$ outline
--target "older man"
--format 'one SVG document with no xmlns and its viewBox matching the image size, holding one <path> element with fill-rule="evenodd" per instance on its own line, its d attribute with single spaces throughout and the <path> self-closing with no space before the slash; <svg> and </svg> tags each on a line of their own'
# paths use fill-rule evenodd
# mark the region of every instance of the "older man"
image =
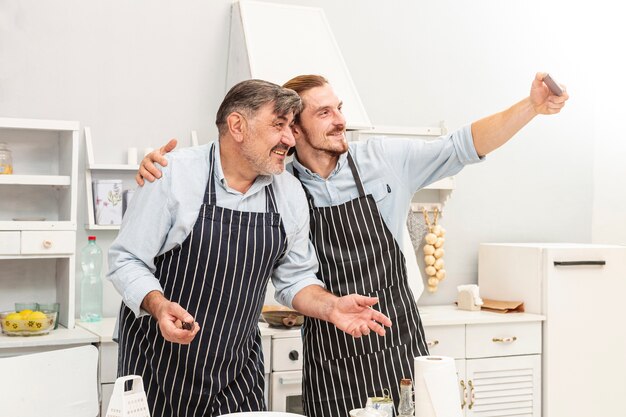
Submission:
<svg viewBox="0 0 626 417">
<path fill-rule="evenodd" d="M 345 136 L 345 121 L 342 111 L 342 103 L 326 79 L 318 75 L 302 75 L 288 81 L 284 86 L 297 92 L 303 100 L 303 110 L 297 117 L 292 129 L 296 143 L 292 172 L 301 182 L 308 197 L 311 215 L 311 238 L 320 261 L 318 276 L 333 294 L 342 295 L 354 292 L 373 295 L 380 299 L 379 310 L 392 319 L 394 326 L 386 335 L 353 340 L 328 323 L 312 318 L 305 319 L 304 336 L 303 402 L 305 414 L 310 417 L 330 417 L 347 415 L 349 410 L 363 406 L 368 397 L 383 395 L 386 389 L 398 403 L 400 378 L 412 378 L 414 357 L 428 353 L 418 309 L 408 284 L 405 259 L 398 243 L 404 231 L 411 198 L 416 191 L 439 179 L 458 173 L 465 165 L 480 161 L 481 157 L 502 145 L 537 115 L 559 113 L 569 95 L 554 96 L 543 81 L 546 73 L 537 73 L 532 83 L 529 96 L 505 110 L 477 121 L 435 141 L 380 139 L 348 143 Z M 162 153 L 172 148 L 173 142 L 143 159 L 140 174 L 150 180 L 157 174 L 149 159 L 160 161 Z"/>
<path fill-rule="evenodd" d="M 295 141 L 290 128 L 294 117 L 301 109 L 301 101 L 295 92 L 264 81 L 250 80 L 236 85 L 228 92 L 217 113 L 219 142 L 173 153 L 163 171 L 163 179 L 140 190 L 135 196 L 125 218 L 119 235 L 109 251 L 110 279 L 125 300 L 120 312 L 119 353 L 119 375 L 142 374 L 152 416 L 213 416 L 230 412 L 263 410 L 263 362 L 257 323 L 268 279 L 272 278 L 280 299 L 286 305 L 297 304 L 300 311 L 326 321 L 356 337 L 373 330 L 382 335 L 391 323 L 384 315 L 370 308 L 378 299 L 354 294 L 340 298 L 330 294 L 316 277 L 317 263 L 309 238 L 309 219 L 305 197 L 299 184 L 291 175 L 283 173 L 286 154 Z"/>
</svg>

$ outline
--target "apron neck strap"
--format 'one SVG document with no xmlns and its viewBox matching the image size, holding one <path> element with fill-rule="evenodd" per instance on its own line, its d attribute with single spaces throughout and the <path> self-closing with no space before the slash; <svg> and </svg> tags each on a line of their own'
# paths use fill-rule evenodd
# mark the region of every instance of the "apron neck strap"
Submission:
<svg viewBox="0 0 626 417">
<path fill-rule="evenodd" d="M 209 175 L 205 191 L 203 203 L 211 205 L 216 205 L 216 201 L 215 180 L 214 176 L 215 170 L 214 171 L 215 161 L 215 144 L 213 144 L 210 149 L 209 156 Z"/>
<path fill-rule="evenodd" d="M 357 187 L 359 192 L 359 196 L 361 197 L 365 197 L 365 193 L 364 188 L 357 170 L 356 165 L 353 160 L 351 153 L 348 151 L 347 157 L 349 166 L 352 172 Z"/>
<path fill-rule="evenodd" d="M 348 150 L 347 156 L 348 164 L 354 177 L 355 183 L 359 192 L 359 197 L 364 197 L 366 196 L 364 188 L 357 169 L 351 154 Z M 294 177 L 300 181 L 307 197 L 310 207 L 315 207 L 314 201 L 312 196 L 305 185 L 304 185 L 300 179 L 300 175 L 298 171 L 294 165 L 293 168 L 293 173 Z"/>
<path fill-rule="evenodd" d="M 295 166 L 291 165 L 293 166 L 293 174 L 296 179 L 300 182 L 305 193 L 309 204 L 310 208 L 314 208 L 315 206 L 314 201 L 312 196 L 305 185 L 301 182 L 300 175 L 298 171 Z"/>
<path fill-rule="evenodd" d="M 266 202 L 266 212 L 270 213 L 274 213 L 278 211 L 277 209 L 277 205 L 274 191 L 273 190 L 273 183 L 269 183 L 265 188 Z"/>
</svg>

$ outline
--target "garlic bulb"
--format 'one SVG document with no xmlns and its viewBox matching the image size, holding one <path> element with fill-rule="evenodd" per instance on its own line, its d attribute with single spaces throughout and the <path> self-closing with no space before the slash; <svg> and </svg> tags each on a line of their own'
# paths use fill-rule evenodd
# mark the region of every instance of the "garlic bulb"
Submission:
<svg viewBox="0 0 626 417">
<path fill-rule="evenodd" d="M 446 277 L 445 263 L 443 259 L 445 252 L 443 248 L 445 241 L 444 237 L 446 232 L 442 226 L 437 224 L 439 212 L 435 207 L 434 214 L 434 220 L 431 225 L 426 209 L 423 209 L 424 218 L 429 230 L 424 239 L 426 243 L 423 247 L 425 270 L 428 284 L 427 288 L 429 292 L 436 292 L 439 282 Z"/>
<path fill-rule="evenodd" d="M 437 235 L 433 233 L 427 233 L 425 237 L 425 241 L 430 245 L 432 245 L 436 243 L 438 239 Z"/>
</svg>

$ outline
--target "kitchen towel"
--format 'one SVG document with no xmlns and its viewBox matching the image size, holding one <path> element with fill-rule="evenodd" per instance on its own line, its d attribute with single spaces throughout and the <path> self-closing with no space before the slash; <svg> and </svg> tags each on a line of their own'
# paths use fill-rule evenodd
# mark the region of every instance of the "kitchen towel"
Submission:
<svg viewBox="0 0 626 417">
<path fill-rule="evenodd" d="M 441 356 L 425 356 L 415 358 L 414 363 L 415 371 L 414 375 L 415 381 L 415 417 L 462 417 L 462 413 L 456 368 L 454 359 L 449 357 Z"/>
</svg>

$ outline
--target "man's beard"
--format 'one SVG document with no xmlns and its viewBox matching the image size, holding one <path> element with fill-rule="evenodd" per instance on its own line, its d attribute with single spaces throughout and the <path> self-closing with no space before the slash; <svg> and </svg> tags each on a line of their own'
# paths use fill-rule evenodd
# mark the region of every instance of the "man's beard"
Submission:
<svg viewBox="0 0 626 417">
<path fill-rule="evenodd" d="M 278 145 L 273 148 L 268 155 L 258 154 L 250 145 L 250 141 L 255 139 L 250 139 L 251 135 L 245 137 L 241 147 L 242 155 L 247 162 L 261 175 L 276 175 L 281 174 L 284 170 L 284 163 L 276 163 L 271 156 L 273 150 L 281 150 L 286 152 L 289 148 L 281 144 Z"/>
<path fill-rule="evenodd" d="M 301 126 L 301 129 L 304 135 L 305 140 L 311 147 L 317 151 L 323 152 L 331 156 L 336 157 L 340 156 L 348 151 L 348 145 L 345 139 L 345 129 L 337 129 L 326 133 L 323 142 L 319 145 L 312 143 L 311 136 L 305 128 Z M 344 133 L 344 140 L 340 142 L 339 141 L 335 142 L 327 139 L 327 136 L 336 134 L 339 133 Z"/>
</svg>

